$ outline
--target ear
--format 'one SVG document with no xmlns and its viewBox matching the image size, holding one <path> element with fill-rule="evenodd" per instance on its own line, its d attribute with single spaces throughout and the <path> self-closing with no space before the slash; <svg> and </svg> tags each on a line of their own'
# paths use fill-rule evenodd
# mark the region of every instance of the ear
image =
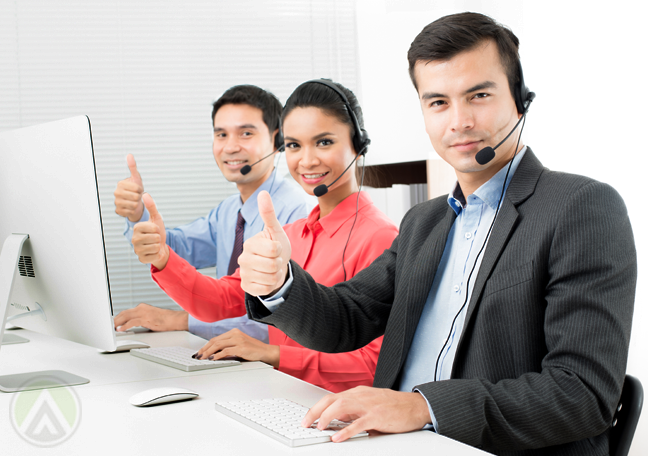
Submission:
<svg viewBox="0 0 648 456">
<path fill-rule="evenodd" d="M 280 128 L 278 128 L 272 133 L 271 138 L 271 142 L 273 146 L 274 149 L 280 148 L 283 143 L 283 139 L 282 134 Z"/>
</svg>

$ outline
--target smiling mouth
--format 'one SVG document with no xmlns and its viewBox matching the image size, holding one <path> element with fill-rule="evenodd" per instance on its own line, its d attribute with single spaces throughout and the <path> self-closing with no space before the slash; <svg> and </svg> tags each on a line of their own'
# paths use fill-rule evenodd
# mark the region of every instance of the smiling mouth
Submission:
<svg viewBox="0 0 648 456">
<path fill-rule="evenodd" d="M 326 173 L 310 174 L 302 174 L 303 177 L 307 179 L 317 179 L 322 177 L 328 174 L 328 172 L 324 172 Z"/>
<path fill-rule="evenodd" d="M 226 160 L 228 161 L 224 161 L 224 162 L 226 165 L 235 166 L 247 163 L 247 160 Z"/>
</svg>

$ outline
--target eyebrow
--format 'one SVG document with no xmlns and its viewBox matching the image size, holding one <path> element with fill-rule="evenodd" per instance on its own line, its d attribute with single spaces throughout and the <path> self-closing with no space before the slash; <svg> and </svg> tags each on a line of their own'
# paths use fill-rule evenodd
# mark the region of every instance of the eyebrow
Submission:
<svg viewBox="0 0 648 456">
<path fill-rule="evenodd" d="M 242 124 L 244 125 L 236 126 L 235 128 L 240 130 L 243 129 L 249 129 L 258 130 L 258 129 L 255 125 L 251 124 Z M 221 131 L 225 130 L 224 128 L 220 127 L 214 127 L 214 132 L 219 131 Z"/>
<path fill-rule="evenodd" d="M 323 132 L 313 137 L 314 140 L 320 139 L 327 136 L 337 136 L 333 133 L 329 132 Z"/>
<path fill-rule="evenodd" d="M 497 87 L 496 83 L 492 81 L 485 81 L 470 88 L 463 93 L 464 95 L 484 89 L 493 88 Z M 420 99 L 426 100 L 434 98 L 447 98 L 448 96 L 444 94 L 433 92 L 427 92 L 422 95 Z"/>
<path fill-rule="evenodd" d="M 331 136 L 335 137 L 336 136 L 334 133 L 328 132 L 324 132 L 317 135 L 312 138 L 313 140 L 317 140 L 327 136 Z M 298 138 L 294 138 L 289 136 L 285 136 L 284 138 L 287 142 L 289 140 L 299 142 Z"/>
</svg>

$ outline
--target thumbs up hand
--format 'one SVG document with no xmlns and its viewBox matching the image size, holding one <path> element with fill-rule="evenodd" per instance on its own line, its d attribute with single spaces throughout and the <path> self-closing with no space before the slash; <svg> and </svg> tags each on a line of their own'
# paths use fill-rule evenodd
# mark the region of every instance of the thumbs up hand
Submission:
<svg viewBox="0 0 648 456">
<path fill-rule="evenodd" d="M 271 198 L 267 191 L 262 191 L 257 197 L 259 213 L 265 224 L 265 229 L 245 242 L 243 252 L 238 260 L 240 266 L 241 284 L 242 289 L 253 296 L 265 296 L 274 294 L 282 287 L 285 282 L 288 270 L 288 264 L 291 254 L 291 248 L 289 240 L 275 214 Z"/>
<path fill-rule="evenodd" d="M 144 190 L 142 180 L 137 168 L 135 160 L 132 154 L 127 154 L 127 163 L 131 174 L 128 178 L 118 182 L 117 187 L 114 193 L 115 199 L 116 213 L 121 216 L 126 217 L 132 222 L 136 222 L 140 220 L 142 216 L 144 208 L 142 201 L 142 197 Z"/>
<path fill-rule="evenodd" d="M 149 221 L 136 224 L 133 231 L 132 242 L 134 250 L 141 262 L 146 264 L 150 263 L 159 270 L 163 270 L 169 260 L 169 249 L 166 243 L 166 232 L 163 220 L 156 207 L 155 203 L 149 194 L 143 194 L 143 203 L 149 211 L 150 215 Z"/>
</svg>

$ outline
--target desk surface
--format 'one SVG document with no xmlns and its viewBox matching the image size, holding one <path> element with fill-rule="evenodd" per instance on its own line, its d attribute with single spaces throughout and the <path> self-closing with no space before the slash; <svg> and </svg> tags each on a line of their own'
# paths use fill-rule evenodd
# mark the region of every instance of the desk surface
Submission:
<svg viewBox="0 0 648 456">
<path fill-rule="evenodd" d="M 283 397 L 311 407 L 326 391 L 273 369 L 262 363 L 245 363 L 240 366 L 188 373 L 131 356 L 127 353 L 101 355 L 97 350 L 56 338 L 21 330 L 14 333 L 30 339 L 30 343 L 4 346 L 0 350 L 0 375 L 34 370 L 61 369 L 90 378 L 90 383 L 72 388 L 82 409 L 78 427 L 68 440 L 47 450 L 47 454 L 58 455 L 82 454 L 93 448 L 101 447 L 101 453 L 175 455 L 189 453 L 216 452 L 221 455 L 236 454 L 294 454 L 332 455 L 393 454 L 400 452 L 407 454 L 430 454 L 476 455 L 485 453 L 428 431 L 396 435 L 381 435 L 339 444 L 327 443 L 292 449 L 217 412 L 213 404 L 220 400 L 255 399 Z M 134 407 L 127 401 L 134 393 L 161 386 L 177 386 L 197 391 L 201 396 L 194 400 L 145 408 Z M 0 425 L 3 450 L 9 449 L 8 454 L 31 454 L 41 450 L 24 440 L 13 427 L 10 414 L 16 394 L 0 393 Z M 205 341 L 184 331 L 164 333 L 145 333 L 126 337 L 144 341 L 153 346 L 178 345 L 199 349 Z"/>
</svg>

